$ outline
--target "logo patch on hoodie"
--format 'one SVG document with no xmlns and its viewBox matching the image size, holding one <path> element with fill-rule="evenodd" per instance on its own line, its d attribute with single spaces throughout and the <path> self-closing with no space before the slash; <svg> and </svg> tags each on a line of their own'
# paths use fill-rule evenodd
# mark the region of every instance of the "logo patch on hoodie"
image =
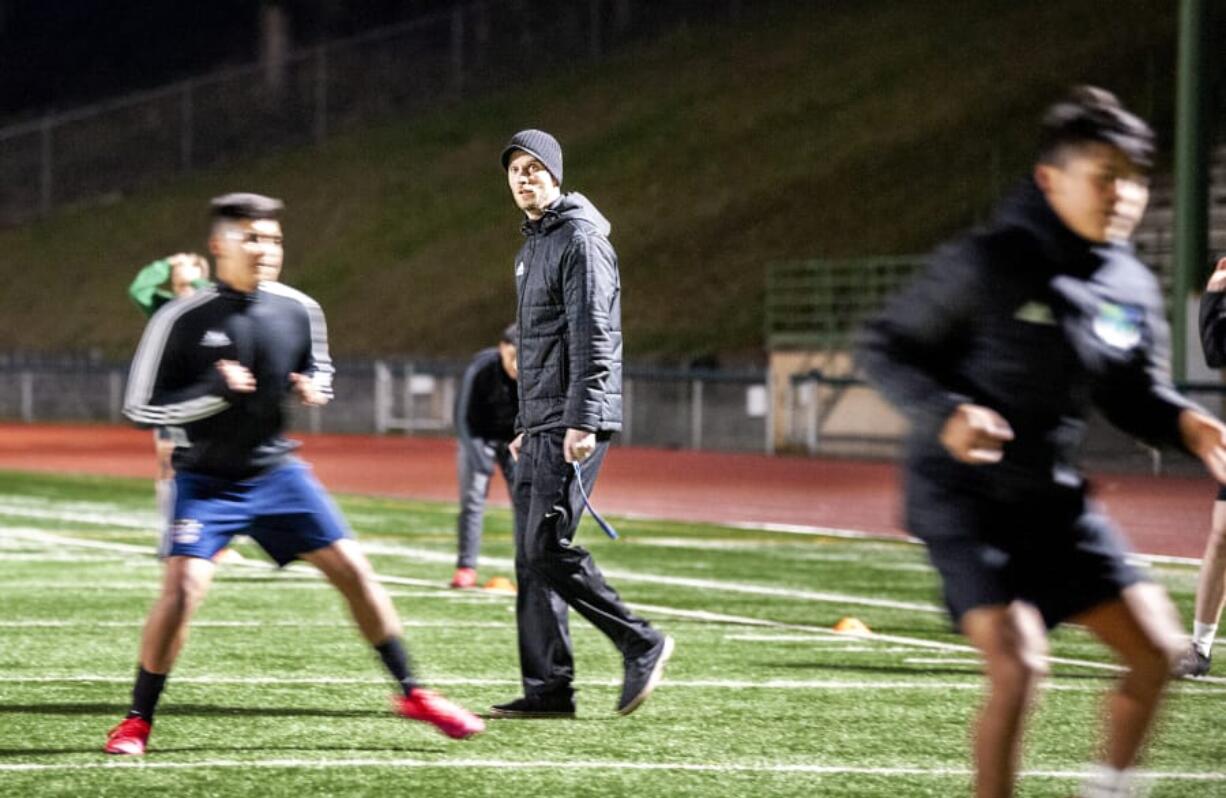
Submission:
<svg viewBox="0 0 1226 798">
<path fill-rule="evenodd" d="M 522 277 L 526 272 L 525 265 L 521 260 L 517 266 L 515 273 L 515 277 Z"/>
<path fill-rule="evenodd" d="M 1124 305 L 1105 301 L 1100 303 L 1092 327 L 1095 335 L 1111 347 L 1122 350 L 1132 349 L 1140 343 L 1142 335 L 1143 310 L 1140 306 Z"/>
<path fill-rule="evenodd" d="M 203 336 L 200 341 L 201 346 L 217 348 L 230 345 L 232 341 L 224 331 L 218 330 L 208 330 Z"/>
<path fill-rule="evenodd" d="M 1046 325 L 1055 325 L 1056 321 L 1052 310 L 1048 305 L 1032 300 L 1022 305 L 1014 314 L 1014 318 L 1028 323 Z"/>
</svg>

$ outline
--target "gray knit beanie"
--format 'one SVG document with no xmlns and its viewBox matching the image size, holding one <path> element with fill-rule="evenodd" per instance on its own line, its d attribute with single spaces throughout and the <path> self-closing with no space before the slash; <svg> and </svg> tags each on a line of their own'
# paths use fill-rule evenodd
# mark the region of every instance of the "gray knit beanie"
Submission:
<svg viewBox="0 0 1226 798">
<path fill-rule="evenodd" d="M 516 149 L 525 152 L 540 161 L 561 186 L 563 179 L 563 157 L 560 145 L 556 139 L 548 133 L 537 129 L 526 129 L 516 133 L 501 153 L 501 161 L 504 171 L 508 168 L 512 154 Z"/>
</svg>

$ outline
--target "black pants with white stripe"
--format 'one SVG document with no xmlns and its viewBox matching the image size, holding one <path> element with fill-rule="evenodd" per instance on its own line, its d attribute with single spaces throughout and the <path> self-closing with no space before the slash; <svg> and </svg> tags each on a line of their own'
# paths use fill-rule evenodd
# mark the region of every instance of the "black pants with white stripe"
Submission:
<svg viewBox="0 0 1226 798">
<path fill-rule="evenodd" d="M 564 460 L 562 450 L 564 430 L 556 429 L 524 436 L 515 477 L 517 608 L 518 640 L 523 687 L 526 696 L 570 696 L 574 672 L 572 650 L 568 627 L 568 608 L 572 608 L 603 632 L 626 658 L 639 656 L 660 638 L 646 621 L 632 614 L 600 572 L 589 552 L 572 542 L 584 505 L 571 465 Z M 594 453 L 581 465 L 583 486 L 590 493 L 610 443 L 600 440 Z"/>
</svg>

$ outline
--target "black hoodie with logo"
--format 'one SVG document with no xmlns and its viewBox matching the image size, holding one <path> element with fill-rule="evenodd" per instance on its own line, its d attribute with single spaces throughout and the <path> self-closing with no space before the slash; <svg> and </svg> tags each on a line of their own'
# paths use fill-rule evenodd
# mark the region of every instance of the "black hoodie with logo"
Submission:
<svg viewBox="0 0 1226 798">
<path fill-rule="evenodd" d="M 1003 501 L 1040 500 L 1054 493 L 1082 491 L 1078 461 L 1089 412 L 1096 406 L 1113 425 L 1150 444 L 1181 446 L 1177 416 L 1192 404 L 1175 392 L 1168 369 L 1169 332 L 1158 282 L 1126 243 L 1098 245 L 1077 236 L 1061 222 L 1033 181 L 1027 181 L 1003 202 L 989 228 L 972 233 L 937 251 L 924 271 L 861 330 L 857 360 L 870 379 L 911 421 L 907 458 L 908 505 L 939 492 Z M 937 440 L 942 426 L 959 403 L 983 404 L 1004 416 L 1016 436 L 1004 446 L 1002 462 L 990 465 L 967 465 L 954 460 Z"/>
<path fill-rule="evenodd" d="M 622 421 L 622 342 L 619 271 L 616 253 L 608 239 L 611 225 L 584 195 L 574 192 L 560 196 L 539 220 L 525 222 L 522 228 L 525 240 L 514 262 L 518 301 L 519 432 L 535 432 L 557 428 L 573 428 L 596 432 L 620 431 Z"/>
</svg>

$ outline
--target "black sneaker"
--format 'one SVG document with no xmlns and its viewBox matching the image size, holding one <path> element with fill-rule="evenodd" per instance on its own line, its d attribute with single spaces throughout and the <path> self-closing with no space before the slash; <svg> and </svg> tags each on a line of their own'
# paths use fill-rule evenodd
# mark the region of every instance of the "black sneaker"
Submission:
<svg viewBox="0 0 1226 798">
<path fill-rule="evenodd" d="M 487 717 L 496 718 L 573 718 L 575 714 L 575 704 L 573 696 L 566 697 L 546 696 L 526 696 L 504 703 L 491 706 Z"/>
<path fill-rule="evenodd" d="M 636 710 L 648 697 L 662 678 L 664 667 L 674 651 L 674 639 L 664 634 L 661 640 L 644 654 L 625 663 L 625 676 L 621 695 L 616 710 L 618 714 L 627 715 Z"/>
<path fill-rule="evenodd" d="M 1193 646 L 1188 649 L 1177 661 L 1172 670 L 1172 675 L 1177 678 L 1194 678 L 1208 675 L 1211 664 L 1211 657 L 1203 654 Z"/>
</svg>

